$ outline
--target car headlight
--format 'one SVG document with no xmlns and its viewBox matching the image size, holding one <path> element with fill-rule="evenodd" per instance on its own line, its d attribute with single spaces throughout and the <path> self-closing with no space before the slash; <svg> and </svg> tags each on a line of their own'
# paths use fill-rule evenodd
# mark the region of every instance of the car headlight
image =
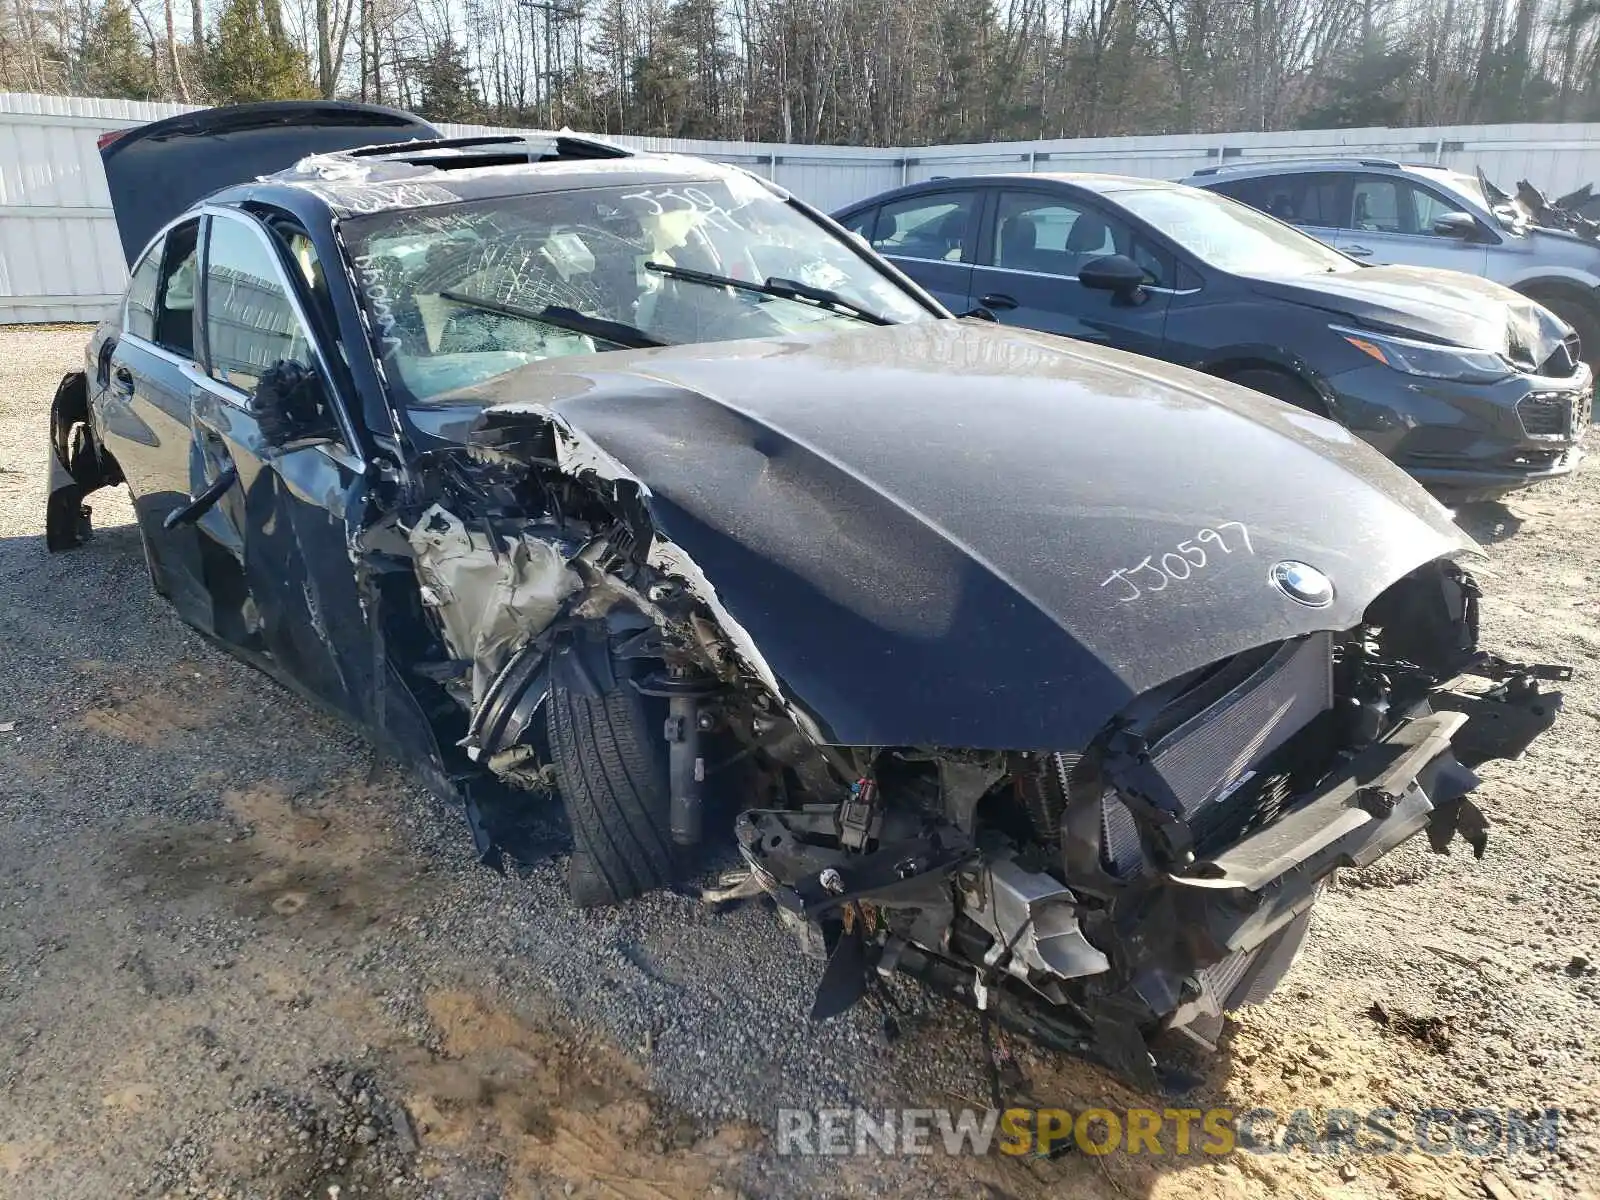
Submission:
<svg viewBox="0 0 1600 1200">
<path fill-rule="evenodd" d="M 1353 347 L 1389 367 L 1410 375 L 1467 382 L 1492 382 L 1514 374 L 1514 369 L 1500 354 L 1482 350 L 1424 342 L 1338 326 L 1329 326 Z"/>
</svg>

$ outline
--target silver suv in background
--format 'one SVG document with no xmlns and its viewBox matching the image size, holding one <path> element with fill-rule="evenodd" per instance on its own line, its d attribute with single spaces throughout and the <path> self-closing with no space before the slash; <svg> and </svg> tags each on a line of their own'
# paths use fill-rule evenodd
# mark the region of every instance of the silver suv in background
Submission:
<svg viewBox="0 0 1600 1200">
<path fill-rule="evenodd" d="M 1480 178 L 1439 166 L 1402 164 L 1382 158 L 1242 162 L 1203 168 L 1183 182 L 1225 194 L 1297 226 L 1358 261 L 1451 269 L 1492 279 L 1539 301 L 1569 323 L 1580 335 L 1583 356 L 1592 366 L 1600 362 L 1600 244 L 1570 231 L 1538 227 L 1525 205 L 1486 188 Z"/>
</svg>

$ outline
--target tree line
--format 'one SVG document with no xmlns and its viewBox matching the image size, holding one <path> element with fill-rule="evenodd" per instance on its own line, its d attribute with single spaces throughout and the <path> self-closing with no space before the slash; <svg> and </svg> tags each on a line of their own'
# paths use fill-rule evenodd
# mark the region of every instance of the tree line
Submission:
<svg viewBox="0 0 1600 1200">
<path fill-rule="evenodd" d="M 1151 133 L 1600 119 L 1600 0 L 187 0 L 0 0 L 0 90 L 184 101 L 200 105 L 318 96 L 396 104 L 438 120 L 697 138 L 885 145 Z"/>
</svg>

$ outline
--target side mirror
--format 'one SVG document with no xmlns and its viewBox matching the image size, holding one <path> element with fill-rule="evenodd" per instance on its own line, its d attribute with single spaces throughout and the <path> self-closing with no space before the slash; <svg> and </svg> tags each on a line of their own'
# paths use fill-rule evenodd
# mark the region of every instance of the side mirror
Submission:
<svg viewBox="0 0 1600 1200">
<path fill-rule="evenodd" d="M 1479 229 L 1477 220 L 1469 213 L 1457 211 L 1442 214 L 1433 222 L 1432 231 L 1436 234 L 1447 237 L 1471 240 L 1478 236 Z"/>
<path fill-rule="evenodd" d="M 1142 298 L 1145 276 L 1144 270 L 1126 256 L 1119 253 L 1090 260 L 1081 267 L 1078 274 L 1078 281 L 1084 288 L 1109 291 L 1119 300 L 1136 301 Z"/>
<path fill-rule="evenodd" d="M 252 410 L 265 441 L 272 447 L 286 448 L 293 444 L 338 440 L 340 430 L 322 378 L 316 369 L 294 361 L 282 360 L 261 373 L 252 401 Z"/>
</svg>

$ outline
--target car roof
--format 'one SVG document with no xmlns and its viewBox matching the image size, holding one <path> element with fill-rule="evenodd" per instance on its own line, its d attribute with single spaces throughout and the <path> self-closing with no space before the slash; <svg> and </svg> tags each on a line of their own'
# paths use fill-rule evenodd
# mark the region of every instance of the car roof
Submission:
<svg viewBox="0 0 1600 1200">
<path fill-rule="evenodd" d="M 1204 186 L 1220 180 L 1280 174 L 1352 172 L 1414 174 L 1457 176 L 1462 173 L 1438 164 L 1404 163 L 1393 160 L 1364 157 L 1314 157 L 1304 158 L 1238 160 L 1207 166 L 1194 171 L 1188 178 Z"/>
<path fill-rule="evenodd" d="M 1095 172 L 1022 172 L 939 177 L 903 186 L 848 205 L 842 212 L 880 204 L 937 190 L 958 190 L 963 187 L 998 186 L 1012 186 L 1037 183 L 1068 185 L 1104 195 L 1144 190 L 1181 190 L 1185 185 L 1157 179 Z"/>
<path fill-rule="evenodd" d="M 275 203 L 298 209 L 301 204 L 289 202 L 311 197 L 338 218 L 469 201 L 629 184 L 653 186 L 708 182 L 735 175 L 761 179 L 739 168 L 682 155 L 640 152 L 566 133 L 454 139 L 384 145 L 310 156 L 287 169 L 217 193 L 206 200 L 210 204 Z"/>
</svg>

